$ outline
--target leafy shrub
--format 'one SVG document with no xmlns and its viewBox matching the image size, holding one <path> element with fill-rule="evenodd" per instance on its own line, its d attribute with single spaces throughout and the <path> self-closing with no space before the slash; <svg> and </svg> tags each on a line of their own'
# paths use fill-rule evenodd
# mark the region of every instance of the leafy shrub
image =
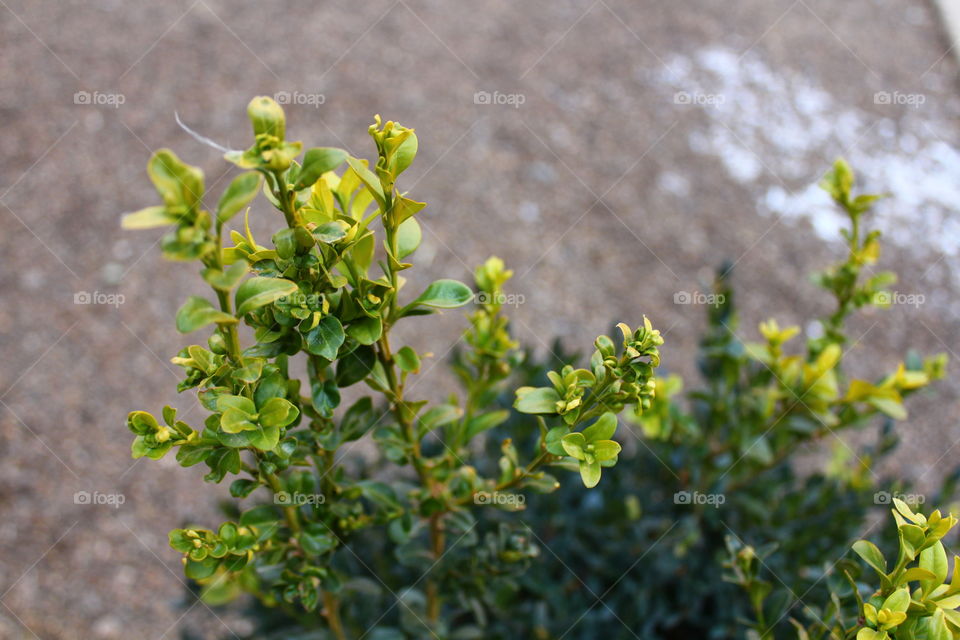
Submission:
<svg viewBox="0 0 960 640">
<path fill-rule="evenodd" d="M 906 488 L 900 483 L 878 479 L 871 467 L 896 447 L 894 421 L 907 417 L 902 400 L 944 375 L 945 355 L 924 359 L 909 353 L 904 364 L 873 382 L 848 378 L 842 370 L 847 349 L 854 344 L 844 324 L 854 310 L 887 302 L 883 287 L 895 281 L 893 274 L 865 275 L 879 257 L 879 232 L 866 230 L 864 220 L 876 196 L 852 196 L 853 174 L 841 160 L 821 183 L 848 216 L 845 259 L 813 278 L 835 298 L 835 310 L 820 321 L 824 334 L 809 338 L 801 348 L 789 348 L 800 330 L 769 320 L 759 326 L 763 342 L 741 342 L 729 266 L 720 269 L 698 361 L 703 383 L 683 397 L 683 381 L 675 375 L 659 377 L 652 406 L 640 415 L 625 414 L 636 427 L 636 438 L 627 437 L 618 472 L 596 492 L 580 495 L 568 486 L 531 504 L 523 519 L 555 560 L 534 565 L 502 618 L 506 637 L 599 637 L 726 638 L 742 636 L 740 622 L 754 613 L 749 600 L 723 578 L 727 539 L 763 549 L 768 581 L 778 588 L 765 600 L 770 610 L 795 609 L 799 595 L 814 602 L 830 594 L 822 579 L 826 562 L 842 555 L 864 528 L 874 506 Z M 822 472 L 796 460 L 809 445 L 846 429 L 857 429 L 879 422 L 882 427 L 874 444 L 856 452 L 842 443 Z M 500 435 L 525 443 L 536 435 L 523 420 L 515 420 Z M 766 621 L 779 621 L 778 631 L 789 632 L 788 620 L 779 613 Z M 537 378 L 543 374 L 528 361 L 525 374 Z"/>
<path fill-rule="evenodd" d="M 848 316 L 866 306 L 884 306 L 892 273 L 868 274 L 879 257 L 879 233 L 865 228 L 875 195 L 853 195 L 853 172 L 840 160 L 821 183 L 849 218 L 844 259 L 815 278 L 835 298 L 835 311 L 820 320 L 821 333 L 794 347 L 799 329 L 765 321 L 758 342 L 741 342 L 729 268 L 720 270 L 698 361 L 703 383 L 685 395 L 679 376 L 653 378 L 663 340 L 645 317 L 639 329 L 617 324 L 618 342 L 602 334 L 582 369 L 572 354 L 537 363 L 513 339 L 501 307 L 511 272 L 494 257 L 475 270 L 476 291 L 455 280 L 437 280 L 417 296 L 402 295 L 403 277 L 422 235 L 416 218 L 424 205 L 397 191 L 396 182 L 417 154 L 414 130 L 378 118 L 370 130 L 378 154 L 373 166 L 336 148 L 308 148 L 287 140 L 283 110 L 268 98 L 255 98 L 248 109 L 256 138 L 250 149 L 224 156 L 246 171 L 233 180 L 212 212 L 203 207 L 203 174 L 165 149 L 154 154 L 147 169 L 164 203 L 126 216 L 127 228 L 174 227 L 161 241 L 166 258 L 197 262 L 218 303 L 191 296 L 177 314 L 177 328 L 185 333 L 213 326 L 206 346 L 189 345 L 172 360 L 186 371 L 178 390 L 196 389 L 209 415 L 201 429 L 186 424 L 167 406 L 160 421 L 143 410 L 130 413 L 134 457 L 160 458 L 174 449 L 182 466 L 206 464 L 210 483 L 233 476 L 226 522 L 215 528 L 191 526 L 171 531 L 170 540 L 206 602 L 220 605 L 245 592 L 256 598 L 257 638 L 594 638 L 598 637 L 727 638 L 743 635 L 743 620 L 752 620 L 749 634 L 768 639 L 794 632 L 788 621 L 812 612 L 797 599 L 827 602 L 820 625 L 796 623 L 802 638 L 841 637 L 938 637 L 946 589 L 922 586 L 940 579 L 940 550 L 901 528 L 922 563 L 906 580 L 923 579 L 915 605 L 901 611 L 902 555 L 872 601 L 861 603 L 859 628 L 838 617 L 845 599 L 855 601 L 862 585 L 841 582 L 825 560 L 841 556 L 869 516 L 877 497 L 902 490 L 900 483 L 874 482 L 872 466 L 897 445 L 893 423 L 906 417 L 903 400 L 943 375 L 946 358 L 909 355 L 901 366 L 873 380 L 851 379 L 844 371 Z M 392 348 L 389 333 L 398 322 L 473 303 L 468 330 L 451 364 L 464 396 L 431 406 L 408 395 L 424 356 L 408 346 Z M 796 455 L 827 436 L 881 423 L 877 443 L 858 452 L 842 449 L 824 471 L 802 469 Z M 243 233 L 225 228 L 261 191 L 287 223 L 262 247 L 245 223 Z M 379 456 L 374 460 L 345 455 L 354 442 L 369 434 Z M 341 407 L 342 391 L 362 382 L 376 393 Z M 917 528 L 939 526 L 935 515 L 923 523 L 898 508 Z M 580 481 L 560 483 L 554 472 L 578 473 Z M 241 320 L 253 342 L 242 348 Z M 384 232 L 382 248 L 374 241 L 374 224 Z M 857 573 L 845 559 L 843 577 Z"/>
<path fill-rule="evenodd" d="M 960 557 L 954 556 L 952 578 L 947 581 L 950 565 L 942 540 L 957 523 L 957 518 L 935 509 L 926 517 L 898 498 L 893 498 L 894 507 L 891 511 L 897 525 L 897 550 L 894 563 L 890 564 L 881 550 L 869 540 L 858 540 L 851 548 L 877 576 L 861 576 L 861 565 L 845 559 L 835 562 L 829 575 L 830 596 L 825 607 L 804 606 L 803 614 L 810 622 L 806 626 L 792 618 L 798 640 L 809 640 L 855 638 L 859 640 L 953 640 L 960 632 Z M 730 579 L 749 592 L 755 615 L 748 637 L 754 638 L 773 638 L 773 627 L 766 621 L 770 608 L 765 600 L 774 587 L 762 577 L 764 558 L 753 548 L 731 540 L 728 567 L 732 570 Z"/>
<path fill-rule="evenodd" d="M 213 210 L 205 209 L 203 173 L 165 149 L 152 155 L 147 170 L 163 202 L 125 216 L 125 228 L 173 227 L 162 239 L 163 255 L 169 259 L 199 263 L 201 278 L 212 287 L 217 303 L 191 295 L 176 314 L 176 328 L 184 334 L 212 327 L 206 346 L 191 344 L 172 359 L 185 371 L 177 390 L 195 389 L 209 414 L 201 428 L 187 424 L 167 405 L 160 420 L 144 410 L 129 413 L 133 457 L 158 459 L 174 450 L 181 466 L 207 465 L 206 481 L 218 484 L 231 475 L 230 493 L 238 500 L 252 499 L 216 528 L 190 526 L 170 531 L 169 544 L 183 555 L 186 576 L 200 583 L 204 600 L 221 604 L 246 591 L 268 607 L 279 607 L 305 627 L 319 626 L 318 638 L 480 637 L 487 612 L 538 552 L 529 535 L 508 522 L 481 536 L 471 512 L 484 503 L 522 505 L 522 490 L 551 492 L 559 485 L 543 468 L 576 469 L 588 488 L 599 483 L 602 469 L 617 464 L 617 412 L 651 406 L 662 338 L 647 320 L 635 331 L 621 324 L 622 345 L 600 336 L 588 370 L 568 366 L 551 376 L 553 387 L 517 389 L 518 410 L 537 415 L 539 434 L 526 458 L 509 440 L 503 442 L 496 470 L 486 476 L 470 463 L 474 440 L 509 417 L 491 404 L 503 388 L 519 356 L 500 311 L 503 285 L 511 273 L 494 257 L 475 272 L 479 293 L 465 339 L 469 349 L 455 365 L 466 396 L 432 406 L 407 394 L 424 358 L 411 347 L 390 345 L 391 329 L 400 322 L 424 322 L 422 316 L 471 303 L 475 293 L 462 282 L 442 278 L 414 297 L 403 294 L 404 276 L 422 235 L 416 217 L 425 205 L 397 191 L 396 182 L 415 157 L 418 144 L 414 130 L 378 118 L 369 131 L 378 152 L 373 166 L 336 148 L 310 148 L 303 153 L 302 143 L 287 140 L 284 111 L 271 98 L 257 97 L 248 106 L 255 139 L 249 150 L 228 152 L 224 158 L 246 171 L 231 181 Z M 249 205 L 261 191 L 286 222 L 266 246 L 258 244 L 249 225 Z M 387 466 L 371 467 L 337 455 L 369 432 Z M 342 390 L 362 382 L 376 393 L 341 408 Z M 245 231 L 227 230 L 228 222 L 247 208 Z M 244 348 L 240 322 L 249 327 L 253 342 Z M 374 223 L 383 230 L 382 249 L 375 242 Z M 250 507 L 253 496 L 269 498 L 266 503 Z"/>
</svg>

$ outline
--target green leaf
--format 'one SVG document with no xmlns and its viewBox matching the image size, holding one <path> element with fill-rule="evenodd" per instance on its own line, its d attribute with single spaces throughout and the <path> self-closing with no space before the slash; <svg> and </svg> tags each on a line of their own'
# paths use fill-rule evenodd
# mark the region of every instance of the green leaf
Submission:
<svg viewBox="0 0 960 640">
<path fill-rule="evenodd" d="M 616 431 L 617 425 L 617 418 L 615 414 L 610 412 L 606 412 L 592 425 L 584 429 L 582 433 L 587 443 L 593 443 L 599 441 L 610 441 Z"/>
<path fill-rule="evenodd" d="M 325 533 L 317 533 L 303 532 L 299 537 L 300 544 L 307 553 L 313 555 L 321 555 L 333 550 L 337 547 L 337 541 L 332 535 Z"/>
<path fill-rule="evenodd" d="M 246 206 L 256 197 L 261 185 L 261 175 L 257 172 L 245 172 L 233 179 L 220 198 L 217 209 L 217 220 L 219 224 L 225 223 Z"/>
<path fill-rule="evenodd" d="M 911 567 L 902 574 L 898 582 L 897 586 L 901 586 L 913 581 L 932 581 L 936 579 L 936 576 L 929 570 L 918 567 Z"/>
<path fill-rule="evenodd" d="M 545 438 L 545 446 L 548 452 L 554 455 L 562 456 L 565 455 L 565 451 L 562 445 L 562 438 L 569 432 L 569 428 L 563 425 L 549 429 Z"/>
<path fill-rule="evenodd" d="M 241 526 L 250 526 L 262 529 L 270 528 L 274 525 L 278 524 L 282 518 L 275 508 L 269 505 L 264 505 L 248 510 L 242 514 L 239 521 Z"/>
<path fill-rule="evenodd" d="M 336 385 L 342 388 L 350 386 L 363 380 L 370 374 L 376 362 L 376 356 L 371 346 L 361 346 L 342 358 L 338 361 L 335 379 Z"/>
<path fill-rule="evenodd" d="M 365 396 L 361 398 L 348 409 L 343 416 L 340 422 L 340 429 L 344 442 L 348 442 L 359 438 L 377 422 L 373 414 L 373 404 L 370 397 Z"/>
<path fill-rule="evenodd" d="M 253 431 L 259 428 L 253 423 L 251 415 L 237 409 L 231 408 L 224 411 L 221 417 L 220 424 L 221 428 L 225 433 L 232 434 L 237 434 L 246 431 Z"/>
<path fill-rule="evenodd" d="M 203 269 L 202 276 L 206 282 L 216 289 L 222 291 L 230 291 L 239 283 L 248 270 L 248 266 L 245 260 L 238 260 L 223 271 L 212 268 Z"/>
<path fill-rule="evenodd" d="M 370 191 L 380 207 L 383 208 L 385 204 L 385 198 L 379 178 L 371 171 L 367 168 L 361 160 L 348 155 L 346 160 L 349 165 Z"/>
<path fill-rule="evenodd" d="M 207 458 L 206 462 L 211 472 L 203 477 L 205 481 L 217 483 L 221 482 L 224 477 L 227 473 L 239 473 L 241 466 L 241 461 L 238 449 L 228 449 L 224 448 L 217 450 Z"/>
<path fill-rule="evenodd" d="M 335 220 L 319 224 L 312 232 L 313 237 L 318 241 L 325 244 L 330 244 L 345 238 L 350 227 L 347 223 L 341 220 Z"/>
<path fill-rule="evenodd" d="M 168 149 L 160 149 L 153 154 L 148 164 L 148 173 L 162 199 L 168 208 L 178 207 L 185 207 L 192 210 L 204 194 L 203 175 L 201 169 L 183 163 L 174 152 Z"/>
<path fill-rule="evenodd" d="M 212 323 L 233 324 L 237 322 L 236 318 L 215 308 L 208 300 L 198 296 L 190 296 L 178 312 L 176 316 L 176 326 L 178 331 L 182 333 L 189 333 Z"/>
<path fill-rule="evenodd" d="M 256 413 L 256 408 L 252 400 L 243 396 L 223 394 L 217 397 L 217 410 L 223 412 L 229 409 L 234 409 L 252 416 Z"/>
<path fill-rule="evenodd" d="M 408 168 L 415 157 L 418 150 L 418 140 L 415 133 L 411 129 L 409 134 L 403 141 L 397 149 L 394 157 L 395 169 L 394 174 L 398 175 Z"/>
<path fill-rule="evenodd" d="M 259 423 L 265 427 L 286 427 L 293 422 L 299 414 L 297 407 L 285 399 L 273 397 L 269 399 L 261 409 L 259 413 Z"/>
<path fill-rule="evenodd" d="M 399 225 L 397 236 L 398 253 L 397 259 L 402 259 L 411 254 L 418 248 L 422 240 L 422 230 L 417 220 L 413 218 L 409 218 Z"/>
<path fill-rule="evenodd" d="M 123 216 L 121 223 L 121 228 L 131 230 L 146 229 L 172 225 L 178 223 L 180 218 L 167 212 L 167 208 L 163 206 L 151 206 Z"/>
<path fill-rule="evenodd" d="M 270 451 L 274 450 L 279 442 L 280 431 L 278 427 L 271 426 L 269 427 L 261 427 L 254 431 L 250 441 L 250 445 L 262 451 Z"/>
<path fill-rule="evenodd" d="M 615 459 L 619 454 L 621 450 L 621 446 L 616 441 L 610 440 L 600 440 L 591 443 L 594 447 L 593 454 L 598 462 L 602 462 Z"/>
<path fill-rule="evenodd" d="M 204 462 L 211 454 L 215 450 L 216 444 L 184 444 L 179 447 L 176 455 L 176 459 L 181 466 L 188 467 Z"/>
<path fill-rule="evenodd" d="M 325 358 L 331 361 L 336 360 L 339 349 L 345 340 L 345 332 L 339 320 L 334 315 L 327 315 L 318 322 L 317 326 L 305 333 L 305 338 L 308 352 Z"/>
<path fill-rule="evenodd" d="M 465 434 L 465 438 L 469 440 L 479 434 L 504 423 L 509 417 L 510 413 L 506 410 L 498 410 L 475 416 L 470 419 L 466 426 Z"/>
<path fill-rule="evenodd" d="M 584 449 L 587 443 L 582 433 L 575 432 L 564 435 L 561 440 L 561 444 L 566 454 L 580 461 L 584 461 L 586 457 Z"/>
<path fill-rule="evenodd" d="M 397 223 L 402 225 L 406 221 L 411 218 L 425 207 L 426 203 L 412 200 L 401 196 L 394 203 L 394 209 Z"/>
<path fill-rule="evenodd" d="M 408 346 L 404 346 L 395 354 L 395 358 L 400 369 L 406 372 L 410 373 L 419 371 L 421 364 L 420 359 L 415 350 Z"/>
<path fill-rule="evenodd" d="M 867 403 L 888 416 L 896 420 L 905 420 L 907 417 L 907 411 L 901 402 L 893 398 L 878 396 L 872 396 L 866 399 Z"/>
<path fill-rule="evenodd" d="M 377 342 L 382 334 L 382 322 L 379 316 L 370 317 L 367 315 L 353 321 L 347 328 L 345 333 L 358 342 L 363 345 L 371 345 Z"/>
<path fill-rule="evenodd" d="M 253 422 L 256 411 L 253 401 L 245 397 L 232 395 L 220 395 L 217 400 L 217 410 L 221 412 L 220 425 L 222 430 L 229 434 L 236 434 L 257 429 L 257 425 Z"/>
<path fill-rule="evenodd" d="M 237 290 L 236 297 L 237 316 L 242 316 L 252 311 L 298 291 L 297 285 L 293 282 L 283 279 L 257 276 L 244 281 Z"/>
<path fill-rule="evenodd" d="M 128 428 L 136 435 L 150 435 L 156 433 L 159 429 L 159 425 L 155 417 L 147 411 L 134 411 L 128 414 L 127 423 Z"/>
<path fill-rule="evenodd" d="M 456 280 L 448 279 L 441 279 L 432 283 L 412 304 L 441 308 L 458 308 L 468 303 L 473 297 L 473 292 L 468 286 Z"/>
<path fill-rule="evenodd" d="M 376 505 L 387 510 L 398 510 L 402 508 L 395 492 L 391 486 L 383 482 L 371 481 L 357 481 L 356 486 L 361 489 L 362 496 Z"/>
<path fill-rule="evenodd" d="M 852 549 L 869 565 L 877 571 L 881 575 L 885 575 L 886 571 L 886 562 L 880 549 L 871 542 L 866 540 L 860 540 L 852 545 Z"/>
<path fill-rule="evenodd" d="M 237 479 L 231 483 L 229 490 L 232 497 L 237 498 L 244 498 L 250 496 L 248 495 L 261 485 L 256 481 L 251 479 Z"/>
<path fill-rule="evenodd" d="M 313 185 L 322 174 L 335 169 L 346 160 L 347 154 L 343 149 L 328 147 L 308 149 L 305 153 L 300 171 L 293 188 L 298 191 Z"/>
<path fill-rule="evenodd" d="M 934 575 L 930 578 L 920 581 L 922 591 L 925 596 L 945 582 L 948 571 L 948 561 L 945 549 L 942 543 L 938 540 L 934 545 L 920 552 L 919 567 L 925 569 Z"/>
<path fill-rule="evenodd" d="M 521 387 L 516 390 L 516 399 L 513 406 L 518 412 L 529 414 L 553 414 L 557 413 L 556 405 L 561 399 L 556 390 L 551 387 L 542 387 L 538 388 L 530 387 Z"/>
<path fill-rule="evenodd" d="M 463 412 L 459 407 L 448 404 L 443 404 L 432 408 L 422 415 L 419 420 L 418 434 L 421 439 L 433 430 L 451 423 L 457 420 L 462 416 Z"/>
<path fill-rule="evenodd" d="M 906 612 L 910 602 L 910 597 L 908 589 L 905 587 L 901 587 L 888 596 L 880 609 L 888 609 L 895 612 L 897 611 Z"/>
<path fill-rule="evenodd" d="M 953 634 L 950 630 L 946 622 L 946 610 L 938 608 L 929 619 L 929 629 L 928 640 L 953 640 Z"/>
<path fill-rule="evenodd" d="M 900 542 L 904 552 L 910 560 L 914 560 L 918 552 L 921 548 L 925 540 L 924 530 L 919 526 L 911 524 L 904 524 L 898 527 L 898 533 L 900 538 Z"/>
<path fill-rule="evenodd" d="M 184 568 L 185 574 L 189 579 L 200 580 L 209 577 L 214 574 L 220 563 L 220 560 L 210 557 L 198 562 L 189 558 Z"/>
<path fill-rule="evenodd" d="M 599 462 L 588 463 L 585 461 L 581 461 L 579 469 L 583 483 L 586 488 L 593 488 L 599 483 L 601 476 L 601 466 Z"/>
</svg>

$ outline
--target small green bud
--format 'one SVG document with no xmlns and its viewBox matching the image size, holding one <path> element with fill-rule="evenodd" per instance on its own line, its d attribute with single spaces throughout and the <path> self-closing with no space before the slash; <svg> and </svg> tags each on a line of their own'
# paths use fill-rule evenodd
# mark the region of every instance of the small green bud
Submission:
<svg viewBox="0 0 960 640">
<path fill-rule="evenodd" d="M 227 347 L 226 342 L 221 333 L 217 332 L 211 335 L 208 339 L 208 346 L 213 353 L 219 355 L 227 354 Z"/>
<path fill-rule="evenodd" d="M 283 109 L 272 98 L 265 96 L 257 96 L 249 103 L 247 111 L 256 136 L 265 135 L 273 136 L 282 142 L 285 136 L 285 117 Z"/>
</svg>

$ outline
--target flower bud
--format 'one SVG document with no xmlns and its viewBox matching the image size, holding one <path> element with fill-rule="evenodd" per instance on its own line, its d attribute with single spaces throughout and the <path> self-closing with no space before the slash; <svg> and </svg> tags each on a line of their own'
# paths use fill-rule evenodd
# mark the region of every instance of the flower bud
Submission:
<svg viewBox="0 0 960 640">
<path fill-rule="evenodd" d="M 226 342 L 222 334 L 218 332 L 211 335 L 208 339 L 208 345 L 211 351 L 215 354 L 222 355 L 227 353 L 227 347 Z"/>
<path fill-rule="evenodd" d="M 272 98 L 265 96 L 257 96 L 248 104 L 248 116 L 253 124 L 254 134 L 258 136 L 264 134 L 276 137 L 280 141 L 284 141 L 285 131 L 285 117 L 283 109 Z"/>
</svg>

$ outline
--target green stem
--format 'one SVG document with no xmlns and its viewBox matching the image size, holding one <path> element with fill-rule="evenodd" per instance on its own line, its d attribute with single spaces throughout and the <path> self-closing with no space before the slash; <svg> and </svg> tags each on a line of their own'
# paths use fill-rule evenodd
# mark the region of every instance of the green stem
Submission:
<svg viewBox="0 0 960 640">
<path fill-rule="evenodd" d="M 288 227 L 294 228 L 299 224 L 297 213 L 293 205 L 293 201 L 296 197 L 294 192 L 288 192 L 287 186 L 282 172 L 276 170 L 273 174 L 276 185 L 274 195 L 281 204 L 281 209 L 285 217 Z"/>
<path fill-rule="evenodd" d="M 397 314 L 399 279 L 388 255 L 386 264 L 387 276 L 391 284 L 392 292 L 389 302 L 389 311 L 377 349 L 378 357 L 384 368 L 390 390 L 393 411 L 402 429 L 405 438 L 411 449 L 411 459 L 422 485 L 430 495 L 437 495 L 437 486 L 423 458 L 416 426 L 408 418 L 403 396 L 404 385 L 398 378 L 388 338 L 388 331 Z M 429 522 L 429 533 L 431 549 L 436 562 L 443 556 L 445 541 L 442 520 L 442 511 L 431 516 Z M 439 620 L 442 601 L 436 581 L 428 576 L 426 585 L 427 611 L 428 621 L 435 624 Z M 382 217 L 388 250 L 391 256 L 398 255 L 398 238 L 389 213 L 390 207 L 388 203 Z"/>
<path fill-rule="evenodd" d="M 346 640 L 346 636 L 344 630 L 339 611 L 339 599 L 331 591 L 323 590 L 322 597 L 328 623 L 332 632 L 337 640 Z"/>
</svg>

